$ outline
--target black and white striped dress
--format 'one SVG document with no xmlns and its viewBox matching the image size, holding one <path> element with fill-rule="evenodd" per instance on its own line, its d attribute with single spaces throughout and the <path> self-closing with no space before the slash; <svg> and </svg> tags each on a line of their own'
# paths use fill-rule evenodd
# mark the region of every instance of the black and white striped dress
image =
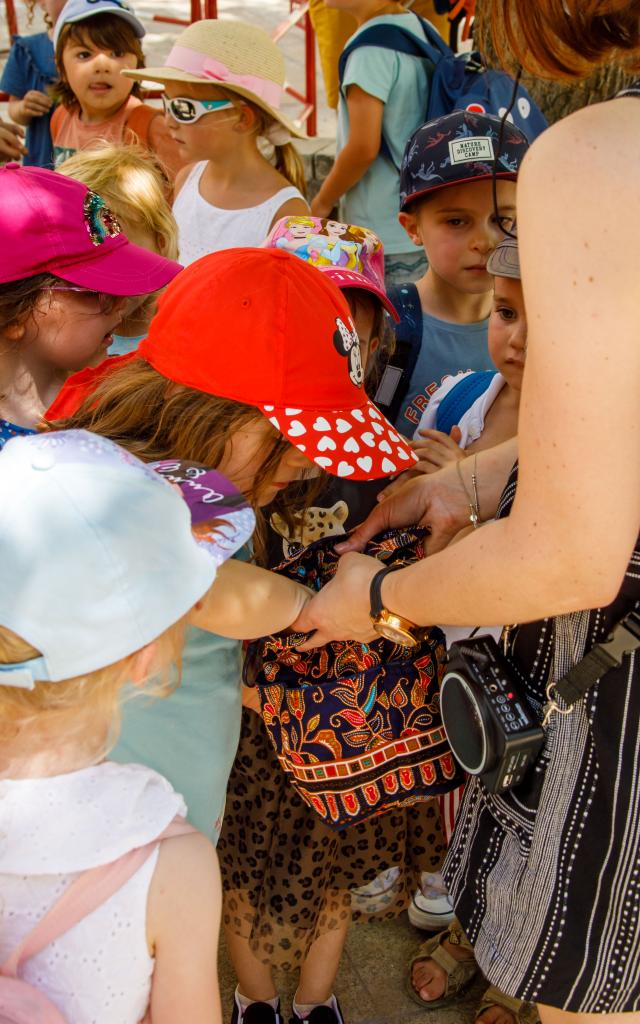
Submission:
<svg viewBox="0 0 640 1024">
<path fill-rule="evenodd" d="M 551 718 L 545 749 L 530 777 L 516 790 L 499 795 L 489 794 L 476 778 L 468 784 L 445 866 L 445 877 L 462 925 L 474 947 L 477 960 L 487 979 L 510 995 L 575 1012 L 610 1013 L 640 1011 L 640 655 L 639 651 L 595 685 L 570 715 Z M 640 542 L 636 545 L 618 599 L 607 608 L 527 625 L 518 629 L 507 657 L 534 710 L 541 713 L 551 671 L 557 679 L 640 600 Z M 500 516 L 508 514 L 516 490 L 515 470 L 501 502 Z"/>
</svg>

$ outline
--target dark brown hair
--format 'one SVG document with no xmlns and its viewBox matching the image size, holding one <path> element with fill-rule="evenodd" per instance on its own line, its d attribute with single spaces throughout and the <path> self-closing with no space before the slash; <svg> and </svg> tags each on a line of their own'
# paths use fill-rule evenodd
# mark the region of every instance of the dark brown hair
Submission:
<svg viewBox="0 0 640 1024">
<path fill-rule="evenodd" d="M 145 60 L 140 41 L 129 23 L 120 16 L 104 12 L 79 22 L 74 22 L 64 25 L 56 46 L 55 58 L 60 78 L 59 83 L 54 87 L 53 94 L 66 108 L 73 108 L 78 102 L 66 78 L 63 60 L 64 49 L 71 44 L 82 45 L 90 41 L 94 46 L 107 50 L 134 54 L 137 61 L 136 68 L 145 67 Z M 135 82 L 131 91 L 131 95 L 140 95 L 140 82 Z"/>
<path fill-rule="evenodd" d="M 44 273 L 27 278 L 9 282 L 0 282 L 0 331 L 5 327 L 11 324 L 23 324 L 33 312 L 43 292 L 48 288 L 60 283 L 60 279 L 52 274 Z"/>
<path fill-rule="evenodd" d="M 598 67 L 611 61 L 628 62 L 630 70 L 640 68 L 640 0 L 529 0 L 488 0 L 494 44 L 503 63 L 508 66 L 521 65 L 536 76 L 569 80 L 587 77 Z"/>
</svg>

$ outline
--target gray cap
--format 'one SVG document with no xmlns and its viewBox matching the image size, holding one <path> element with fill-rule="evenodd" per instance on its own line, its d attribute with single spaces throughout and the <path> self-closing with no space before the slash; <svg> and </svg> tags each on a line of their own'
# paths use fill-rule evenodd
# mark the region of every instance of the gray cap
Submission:
<svg viewBox="0 0 640 1024">
<path fill-rule="evenodd" d="M 489 258 L 487 264 L 487 270 L 491 275 L 521 280 L 517 238 L 506 236 L 498 245 Z"/>
<path fill-rule="evenodd" d="M 68 0 L 56 21 L 53 34 L 53 45 L 55 50 L 62 30 L 66 24 L 82 21 L 99 14 L 108 13 L 118 16 L 129 23 L 138 38 L 142 38 L 145 34 L 145 28 L 136 16 L 132 7 L 126 0 Z"/>
</svg>

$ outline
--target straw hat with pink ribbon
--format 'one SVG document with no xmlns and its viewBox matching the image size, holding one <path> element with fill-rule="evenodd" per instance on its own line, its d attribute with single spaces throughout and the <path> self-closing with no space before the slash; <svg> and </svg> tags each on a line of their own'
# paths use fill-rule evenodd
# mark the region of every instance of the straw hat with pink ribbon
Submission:
<svg viewBox="0 0 640 1024">
<path fill-rule="evenodd" d="M 258 106 L 292 135 L 302 138 L 306 137 L 305 131 L 296 126 L 280 109 L 285 99 L 285 65 L 282 53 L 266 32 L 256 26 L 237 20 L 216 19 L 196 21 L 178 36 L 164 66 L 122 71 L 127 77 L 163 83 L 179 82 L 216 85 L 245 99 Z"/>
</svg>

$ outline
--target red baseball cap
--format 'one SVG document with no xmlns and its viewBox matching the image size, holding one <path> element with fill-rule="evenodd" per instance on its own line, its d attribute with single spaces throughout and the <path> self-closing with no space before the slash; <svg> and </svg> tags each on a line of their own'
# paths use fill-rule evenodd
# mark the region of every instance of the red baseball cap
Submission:
<svg viewBox="0 0 640 1024">
<path fill-rule="evenodd" d="M 201 391 L 256 406 L 290 442 L 323 469 L 336 476 L 355 479 L 374 479 L 398 473 L 417 461 L 411 449 L 378 410 L 363 391 L 359 344 L 348 306 L 339 289 L 326 276 L 293 255 L 278 249 L 237 248 L 204 256 L 180 274 L 160 299 L 158 312 L 137 352 L 166 378 Z"/>
<path fill-rule="evenodd" d="M 164 287 L 183 269 L 179 264 L 131 243 L 123 232 L 116 218 L 101 197 L 76 180 L 46 169 L 11 163 L 0 169 L 0 225 L 2 229 L 2 245 L 0 249 L 0 282 L 10 282 L 47 272 L 80 287 L 120 296 L 144 295 Z"/>
</svg>

